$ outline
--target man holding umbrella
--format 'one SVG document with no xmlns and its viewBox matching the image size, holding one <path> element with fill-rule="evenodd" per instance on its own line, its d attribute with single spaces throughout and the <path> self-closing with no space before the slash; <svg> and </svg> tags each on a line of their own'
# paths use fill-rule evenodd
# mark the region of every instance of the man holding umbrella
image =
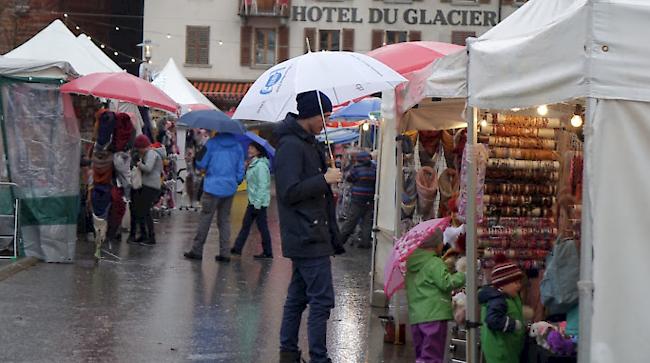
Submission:
<svg viewBox="0 0 650 363">
<path fill-rule="evenodd" d="M 332 110 L 332 103 L 326 95 L 320 92 L 311 91 L 298 94 L 296 98 L 298 114 L 289 113 L 284 121 L 274 130 L 279 142 L 276 152 L 275 169 L 283 256 L 292 260 L 292 276 L 286 299 L 281 330 L 280 362 L 301 362 L 301 354 L 298 348 L 298 334 L 303 311 L 310 305 L 308 331 L 311 363 L 329 362 L 326 340 L 327 324 L 334 301 L 330 256 L 346 252 L 340 241 L 335 215 L 335 207 L 331 185 L 341 181 L 342 175 L 338 169 L 329 168 L 326 155 L 314 137 L 320 133 Z"/>
<path fill-rule="evenodd" d="M 193 241 L 192 249 L 184 254 L 187 259 L 201 260 L 203 255 L 203 249 L 215 212 L 217 215 L 217 223 L 219 230 L 220 253 L 214 258 L 218 262 L 229 262 L 230 238 L 230 215 L 233 198 L 239 184 L 244 180 L 244 154 L 241 146 L 234 134 L 243 134 L 243 129 L 239 123 L 228 118 L 220 111 L 213 110 L 190 112 L 179 119 L 179 123 L 192 127 L 208 128 L 220 132 L 210 139 L 197 155 L 195 163 L 197 168 L 206 171 L 201 201 L 202 207 L 197 234 Z"/>
</svg>

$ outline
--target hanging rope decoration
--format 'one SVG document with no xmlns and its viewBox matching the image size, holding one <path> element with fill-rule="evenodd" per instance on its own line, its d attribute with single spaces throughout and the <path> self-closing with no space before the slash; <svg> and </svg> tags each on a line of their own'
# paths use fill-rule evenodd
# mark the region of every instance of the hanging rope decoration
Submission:
<svg viewBox="0 0 650 363">
<path fill-rule="evenodd" d="M 72 26 L 72 29 L 76 30 L 79 34 L 83 34 L 87 35 L 90 40 L 101 49 L 106 53 L 108 49 L 110 52 L 107 53 L 108 56 L 121 56 L 129 59 L 133 63 L 142 63 L 147 61 L 144 59 L 130 55 L 119 50 L 109 45 L 104 42 L 99 41 L 94 35 L 88 32 L 73 21 L 68 16 L 60 20 L 67 24 Z"/>
</svg>

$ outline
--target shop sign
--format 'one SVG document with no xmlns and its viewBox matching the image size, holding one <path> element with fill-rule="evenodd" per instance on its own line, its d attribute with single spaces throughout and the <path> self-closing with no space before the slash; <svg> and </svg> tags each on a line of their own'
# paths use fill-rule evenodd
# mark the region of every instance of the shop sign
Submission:
<svg viewBox="0 0 650 363">
<path fill-rule="evenodd" d="M 452 26 L 480 26 L 491 27 L 497 25 L 497 15 L 496 11 L 457 9 L 445 11 L 438 9 L 417 9 L 411 8 L 407 9 L 393 8 L 368 8 L 366 13 L 363 9 L 350 7 L 292 6 L 291 21 L 308 22 L 319 22 L 324 21 L 329 23 L 384 24 L 390 25 L 400 23 L 411 25 L 429 25 Z"/>
</svg>

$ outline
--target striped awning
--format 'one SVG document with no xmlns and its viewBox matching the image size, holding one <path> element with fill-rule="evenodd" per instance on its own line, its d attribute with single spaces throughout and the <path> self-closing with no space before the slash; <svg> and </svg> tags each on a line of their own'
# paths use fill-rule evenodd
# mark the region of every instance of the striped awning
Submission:
<svg viewBox="0 0 650 363">
<path fill-rule="evenodd" d="M 208 98 L 236 101 L 240 101 L 251 86 L 253 82 L 237 82 L 215 81 L 192 81 L 193 85 Z"/>
</svg>

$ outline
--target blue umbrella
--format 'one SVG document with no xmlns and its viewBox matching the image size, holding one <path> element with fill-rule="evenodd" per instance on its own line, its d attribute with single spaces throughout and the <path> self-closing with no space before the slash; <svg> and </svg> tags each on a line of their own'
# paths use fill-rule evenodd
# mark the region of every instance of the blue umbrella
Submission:
<svg viewBox="0 0 650 363">
<path fill-rule="evenodd" d="M 357 102 L 351 104 L 336 111 L 331 115 L 330 119 L 333 120 L 342 119 L 355 121 L 368 119 L 371 112 L 376 112 L 380 111 L 381 107 L 381 99 L 377 98 L 367 98 Z"/>
<path fill-rule="evenodd" d="M 241 144 L 244 150 L 245 154 L 247 154 L 247 150 L 249 145 L 253 142 L 255 142 L 262 146 L 266 152 L 268 157 L 271 164 L 271 170 L 273 170 L 272 165 L 273 165 L 273 161 L 275 154 L 275 148 L 265 139 L 250 131 L 245 133 L 240 135 L 236 135 L 236 139 L 237 138 Z"/>
<path fill-rule="evenodd" d="M 351 143 L 359 139 L 359 134 L 357 131 L 350 129 L 338 129 L 333 131 L 328 131 L 329 140 L 331 144 L 344 144 Z M 322 142 L 326 142 L 325 133 L 322 133 L 317 136 L 318 141 Z"/>
<path fill-rule="evenodd" d="M 178 119 L 178 123 L 189 128 L 200 128 L 220 132 L 218 133 L 244 134 L 246 131 L 239 121 L 232 119 L 220 110 L 200 110 L 187 113 Z"/>
</svg>

